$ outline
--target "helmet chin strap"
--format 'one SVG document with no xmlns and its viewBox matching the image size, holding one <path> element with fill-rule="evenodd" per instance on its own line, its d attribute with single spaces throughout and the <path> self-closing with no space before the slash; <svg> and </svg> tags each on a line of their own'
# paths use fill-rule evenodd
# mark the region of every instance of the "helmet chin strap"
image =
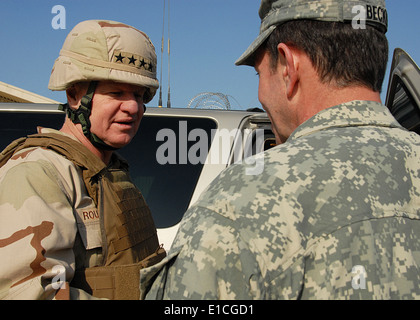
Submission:
<svg viewBox="0 0 420 320">
<path fill-rule="evenodd" d="M 93 96 L 95 92 L 97 84 L 97 81 L 91 81 L 88 88 L 86 95 L 82 97 L 80 106 L 77 110 L 73 110 L 68 104 L 69 103 L 59 105 L 59 110 L 66 111 L 69 118 L 74 124 L 81 124 L 84 134 L 95 147 L 102 150 L 106 150 L 113 151 L 119 149 L 108 145 L 96 135 L 90 131 L 91 125 L 89 118 L 91 114 Z"/>
</svg>

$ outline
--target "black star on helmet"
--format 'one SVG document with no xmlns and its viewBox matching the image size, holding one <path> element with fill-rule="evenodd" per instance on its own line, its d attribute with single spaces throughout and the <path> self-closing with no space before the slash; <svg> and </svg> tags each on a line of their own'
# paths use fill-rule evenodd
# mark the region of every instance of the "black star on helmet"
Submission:
<svg viewBox="0 0 420 320">
<path fill-rule="evenodd" d="M 116 57 L 116 62 L 120 62 L 123 63 L 124 55 L 123 57 L 121 53 L 117 56 Z"/>
<path fill-rule="evenodd" d="M 143 59 L 141 60 L 140 61 L 140 69 L 141 67 L 145 68 L 146 63 L 144 59 Z"/>
<path fill-rule="evenodd" d="M 131 64 L 135 65 L 135 62 L 138 60 L 134 58 L 134 57 L 133 55 L 130 59 L 129 57 L 130 62 L 129 60 L 129 64 Z"/>
</svg>

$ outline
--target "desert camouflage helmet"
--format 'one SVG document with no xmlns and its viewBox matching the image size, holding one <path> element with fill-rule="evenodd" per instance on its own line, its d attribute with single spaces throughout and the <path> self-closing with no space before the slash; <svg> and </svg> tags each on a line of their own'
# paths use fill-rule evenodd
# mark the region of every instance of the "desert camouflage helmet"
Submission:
<svg viewBox="0 0 420 320">
<path fill-rule="evenodd" d="M 48 88 L 55 91 L 66 90 L 74 83 L 84 81 L 96 81 L 107 80 L 143 86 L 147 88 L 144 98 L 145 103 L 150 102 L 154 96 L 159 85 L 156 75 L 157 59 L 154 46 L 147 35 L 133 27 L 119 22 L 103 20 L 88 20 L 80 23 L 74 27 L 67 37 L 58 58 L 55 62 L 52 71 Z"/>
</svg>

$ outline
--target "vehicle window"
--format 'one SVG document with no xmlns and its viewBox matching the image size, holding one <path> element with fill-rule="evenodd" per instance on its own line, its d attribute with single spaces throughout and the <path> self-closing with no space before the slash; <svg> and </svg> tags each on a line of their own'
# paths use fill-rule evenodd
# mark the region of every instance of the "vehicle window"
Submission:
<svg viewBox="0 0 420 320">
<path fill-rule="evenodd" d="M 245 153 L 244 157 L 251 156 L 255 155 L 259 153 L 270 149 L 276 145 L 275 137 L 271 130 L 263 129 L 259 129 L 260 131 L 254 130 L 251 135 L 251 140 L 247 143 L 250 143 L 251 148 L 250 150 L 246 150 Z M 244 147 L 249 148 L 248 144 Z M 262 136 L 258 135 L 262 132 Z"/>
<path fill-rule="evenodd" d="M 0 150 L 2 150 L 14 140 L 28 135 L 37 133 L 37 126 L 60 129 L 64 121 L 64 114 L 58 113 L 48 113 L 44 114 L 27 112 L 28 113 L 18 112 L 2 112 L 0 115 Z"/>
<path fill-rule="evenodd" d="M 268 150 L 276 146 L 277 145 L 274 134 L 273 134 L 272 130 L 266 130 L 268 129 L 264 130 L 264 137 L 263 148 L 260 152 Z"/>
<path fill-rule="evenodd" d="M 410 130 L 420 134 L 420 110 L 414 101 L 412 96 L 409 91 L 400 78 L 397 78 L 396 87 L 392 98 L 391 96 L 392 102 L 389 108 L 391 112 L 401 125 Z"/>
<path fill-rule="evenodd" d="M 181 154 L 180 150 L 192 150 L 191 147 L 197 144 L 197 141 L 188 141 L 187 137 L 191 138 L 190 133 L 197 128 L 208 137 L 206 153 L 211 145 L 211 130 L 216 128 L 216 124 L 213 120 L 205 118 L 146 116 L 142 120 L 138 134 L 129 145 L 118 151 L 129 162 L 131 176 L 134 182 L 141 191 L 152 212 L 157 228 L 163 228 L 172 226 L 178 223 L 187 209 L 203 166 L 203 160 L 194 165 L 185 154 Z M 161 152 L 166 140 L 157 141 L 158 133 L 162 130 L 173 132 L 176 139 L 176 145 L 174 149 L 177 153 L 175 163 L 160 164 L 157 158 L 159 147 Z M 184 149 L 179 145 L 187 142 Z"/>
</svg>

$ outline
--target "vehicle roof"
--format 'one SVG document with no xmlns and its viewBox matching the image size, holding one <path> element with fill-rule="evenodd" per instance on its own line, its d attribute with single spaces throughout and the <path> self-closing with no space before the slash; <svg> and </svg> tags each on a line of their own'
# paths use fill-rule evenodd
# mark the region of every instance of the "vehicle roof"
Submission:
<svg viewBox="0 0 420 320">
<path fill-rule="evenodd" d="M 215 121 L 223 128 L 237 128 L 238 123 L 242 122 L 246 118 L 250 118 L 264 122 L 269 121 L 266 113 L 260 111 L 232 110 L 210 109 L 177 108 L 168 108 L 148 107 L 145 116 L 161 116 L 194 117 L 212 118 Z M 58 110 L 58 104 L 44 104 L 22 103 L 0 103 L 0 112 L 19 112 L 50 113 L 62 113 L 63 111 Z"/>
<path fill-rule="evenodd" d="M 183 115 L 187 116 L 192 114 L 199 116 L 225 115 L 228 114 L 240 116 L 254 114 L 265 114 L 264 110 L 259 111 L 255 111 L 255 109 L 251 111 L 245 110 L 233 110 L 211 109 L 204 109 L 182 108 L 163 108 L 153 107 L 147 106 L 147 114 L 156 115 L 154 114 L 177 115 Z M 54 111 L 63 112 L 58 110 L 58 104 L 45 104 L 23 103 L 0 103 L 0 111 L 32 112 Z"/>
<path fill-rule="evenodd" d="M 58 104 L 44 104 L 24 103 L 0 103 L 0 112 L 55 112 L 60 113 L 63 112 L 58 110 Z"/>
</svg>

